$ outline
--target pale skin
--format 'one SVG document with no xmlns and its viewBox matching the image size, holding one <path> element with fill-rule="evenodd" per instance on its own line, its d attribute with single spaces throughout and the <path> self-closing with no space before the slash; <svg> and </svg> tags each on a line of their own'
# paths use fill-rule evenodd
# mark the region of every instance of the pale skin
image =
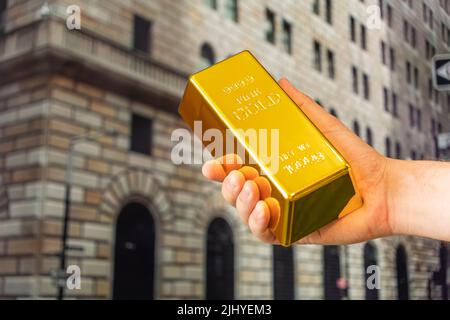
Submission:
<svg viewBox="0 0 450 320">
<path fill-rule="evenodd" d="M 307 236 L 296 243 L 301 244 L 350 244 L 393 235 L 409 235 L 425 237 L 450 242 L 450 163 L 441 162 L 396 160 L 385 157 L 368 145 L 336 118 L 329 114 L 311 99 L 296 89 L 285 79 L 280 79 L 279 84 L 307 116 L 322 132 L 351 165 L 354 175 L 356 185 L 364 202 L 361 208 Z M 250 167 L 242 166 L 240 158 L 236 155 L 228 155 L 204 164 L 202 171 L 205 177 L 214 181 L 222 182 L 222 193 L 225 200 L 235 207 L 243 223 L 247 225 L 253 234 L 263 242 L 276 244 L 277 240 L 271 230 L 279 215 L 278 201 L 270 197 L 271 187 L 266 178 L 260 176 L 256 170 Z"/>
</svg>

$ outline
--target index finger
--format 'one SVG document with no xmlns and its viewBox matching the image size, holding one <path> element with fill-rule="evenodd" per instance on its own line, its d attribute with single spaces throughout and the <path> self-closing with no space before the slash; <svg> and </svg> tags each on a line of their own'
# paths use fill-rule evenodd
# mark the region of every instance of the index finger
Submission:
<svg viewBox="0 0 450 320">
<path fill-rule="evenodd" d="M 242 166 L 242 160 L 238 155 L 234 154 L 230 154 L 221 157 L 217 159 L 206 162 L 203 166 L 202 171 L 203 175 L 207 178 L 215 181 L 222 182 L 229 173 L 234 170 L 239 170 Z"/>
</svg>

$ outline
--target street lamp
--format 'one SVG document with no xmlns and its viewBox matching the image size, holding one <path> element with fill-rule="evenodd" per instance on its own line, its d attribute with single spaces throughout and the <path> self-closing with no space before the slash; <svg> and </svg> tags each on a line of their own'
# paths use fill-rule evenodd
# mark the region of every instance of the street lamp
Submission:
<svg viewBox="0 0 450 320">
<path fill-rule="evenodd" d="M 91 140 L 94 140 L 102 136 L 108 136 L 115 137 L 119 133 L 113 129 L 107 129 L 104 131 L 98 131 L 90 132 L 72 137 L 70 140 L 68 158 L 65 176 L 65 193 L 64 214 L 62 238 L 62 248 L 60 256 L 60 269 L 57 275 L 57 283 L 59 288 L 58 295 L 58 300 L 63 300 L 64 296 L 64 291 L 66 284 L 65 278 L 66 272 L 66 255 L 68 232 L 68 228 L 70 220 L 71 194 L 71 188 L 73 176 L 73 162 L 75 146 L 79 143 Z"/>
</svg>

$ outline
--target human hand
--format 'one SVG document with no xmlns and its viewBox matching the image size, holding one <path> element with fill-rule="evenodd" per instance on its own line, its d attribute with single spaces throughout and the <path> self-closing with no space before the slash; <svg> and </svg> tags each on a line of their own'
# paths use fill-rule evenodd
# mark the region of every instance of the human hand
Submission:
<svg viewBox="0 0 450 320">
<path fill-rule="evenodd" d="M 360 242 L 393 234 L 390 214 L 387 187 L 389 183 L 386 174 L 390 160 L 380 154 L 362 140 L 336 118 L 329 114 L 318 104 L 291 85 L 288 80 L 282 79 L 278 82 L 284 90 L 307 116 L 320 130 L 349 163 L 352 168 L 356 186 L 359 191 L 364 203 L 361 208 L 348 215 L 329 224 L 298 241 L 301 244 L 346 244 Z M 271 229 L 278 219 L 279 211 L 278 201 L 270 197 L 271 188 L 267 179 L 260 176 L 254 168 L 243 166 L 240 158 L 236 155 L 228 155 L 205 163 L 202 170 L 205 177 L 215 181 L 222 182 L 222 195 L 231 205 L 235 206 L 240 217 L 245 224 L 249 226 L 252 233 L 261 240 L 268 243 L 278 243 Z"/>
</svg>

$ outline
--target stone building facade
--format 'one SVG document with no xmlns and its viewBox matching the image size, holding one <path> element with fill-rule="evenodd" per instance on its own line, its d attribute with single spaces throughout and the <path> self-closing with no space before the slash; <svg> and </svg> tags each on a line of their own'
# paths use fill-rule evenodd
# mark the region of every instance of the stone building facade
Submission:
<svg viewBox="0 0 450 320">
<path fill-rule="evenodd" d="M 99 1 L 65 0 L 2 0 L 0 6 L 0 134 L 0 298 L 54 298 L 58 295 L 51 272 L 59 268 L 64 210 L 66 170 L 69 154 L 73 149 L 68 265 L 78 265 L 81 271 L 81 290 L 65 290 L 68 297 L 91 298 L 127 298 L 126 283 L 144 283 L 140 297 L 205 299 L 217 293 L 213 283 L 221 284 L 228 296 L 237 299 L 262 299 L 283 298 L 310 299 L 338 298 L 363 299 L 375 296 L 365 289 L 365 267 L 369 261 L 380 266 L 381 287 L 375 297 L 382 299 L 410 298 L 415 299 L 442 298 L 444 290 L 436 275 L 443 275 L 444 246 L 437 241 L 408 237 L 379 239 L 367 244 L 336 247 L 309 246 L 280 250 L 255 240 L 220 196 L 220 186 L 203 180 L 199 166 L 177 166 L 171 163 L 172 131 L 184 126 L 176 112 L 188 75 L 203 66 L 248 48 L 277 76 L 285 76 L 351 127 L 381 152 L 401 158 L 436 158 L 436 133 L 450 130 L 450 98 L 429 88 L 431 76 L 431 55 L 448 52 L 450 39 L 450 21 L 447 1 L 369 1 L 283 0 L 239 1 L 103 0 Z M 66 8 L 77 4 L 81 9 L 81 30 L 68 30 Z M 366 24 L 375 5 L 382 4 L 383 19 L 375 29 Z M 133 135 L 148 131 L 148 142 L 135 148 Z M 350 287 L 345 294 L 337 288 L 337 278 L 346 278 Z M 145 263 L 138 262 L 139 245 L 146 246 Z M 74 142 L 73 137 L 90 133 L 97 137 Z M 106 134 L 111 128 L 117 133 L 113 136 Z"/>
</svg>

